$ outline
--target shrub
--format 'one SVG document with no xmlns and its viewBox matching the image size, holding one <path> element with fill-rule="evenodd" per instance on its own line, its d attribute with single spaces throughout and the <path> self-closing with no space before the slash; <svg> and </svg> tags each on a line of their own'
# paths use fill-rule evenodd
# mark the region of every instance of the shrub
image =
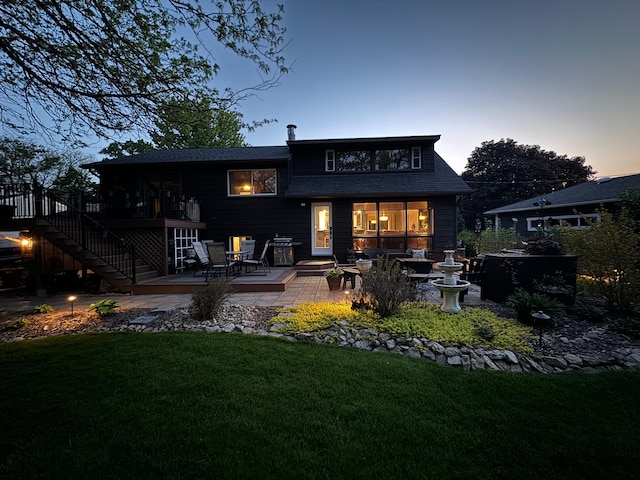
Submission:
<svg viewBox="0 0 640 480">
<path fill-rule="evenodd" d="M 578 273 L 589 277 L 592 291 L 606 298 L 609 308 L 616 310 L 631 311 L 640 304 L 640 233 L 634 230 L 632 222 L 623 215 L 616 219 L 605 210 L 600 211 L 601 221 L 597 222 L 586 219 L 589 228 L 577 230 L 571 229 L 562 229 L 561 235 L 569 253 L 573 254 L 578 256 Z"/>
<path fill-rule="evenodd" d="M 463 231 L 458 234 L 458 239 L 463 241 L 466 246 L 468 256 L 474 256 L 479 254 L 498 253 L 504 249 L 510 249 L 519 248 L 520 244 L 520 239 L 517 233 L 509 229 L 500 228 L 496 229 L 484 229 L 478 237 L 474 232 L 467 230 Z"/>
<path fill-rule="evenodd" d="M 25 318 L 27 317 L 22 317 L 11 325 L 11 328 L 15 330 L 17 330 L 29 324 L 29 319 Z"/>
<path fill-rule="evenodd" d="M 473 328 L 474 334 L 485 341 L 490 342 L 495 338 L 496 334 L 492 326 L 486 322 L 476 321 Z"/>
<path fill-rule="evenodd" d="M 210 280 L 207 285 L 196 290 L 192 295 L 190 304 L 188 308 L 190 316 L 199 321 L 212 319 L 220 315 L 224 304 L 232 292 L 231 284 L 225 277 L 217 277 Z"/>
<path fill-rule="evenodd" d="M 536 292 L 530 293 L 521 288 L 517 288 L 515 293 L 509 296 L 506 303 L 509 307 L 515 310 L 519 321 L 528 325 L 532 324 L 531 313 L 541 311 L 553 318 L 558 316 L 564 313 L 564 306 L 561 302 L 546 295 Z"/>
<path fill-rule="evenodd" d="M 387 317 L 392 315 L 397 312 L 402 303 L 415 299 L 416 295 L 416 290 L 415 286 L 411 284 L 409 277 L 403 273 L 401 263 L 384 256 L 379 256 L 375 266 L 363 277 L 363 291 L 366 292 L 361 300 L 361 305 L 372 310 L 381 317 Z"/>
<path fill-rule="evenodd" d="M 41 314 L 46 313 L 51 313 L 55 310 L 54 309 L 51 305 L 47 304 L 42 304 L 35 307 L 34 308 L 35 313 Z"/>
<path fill-rule="evenodd" d="M 525 253 L 532 255 L 564 255 L 564 249 L 562 245 L 558 242 L 550 238 L 546 237 L 542 237 L 529 240 L 525 248 Z"/>
<path fill-rule="evenodd" d="M 101 316 L 107 316 L 115 314 L 120 307 L 116 301 L 108 299 L 104 299 L 90 305 L 88 310 L 98 313 Z"/>
</svg>

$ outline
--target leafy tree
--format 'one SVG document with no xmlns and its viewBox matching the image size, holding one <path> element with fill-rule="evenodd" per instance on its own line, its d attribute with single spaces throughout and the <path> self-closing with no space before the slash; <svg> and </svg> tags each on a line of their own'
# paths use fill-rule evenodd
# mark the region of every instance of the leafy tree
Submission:
<svg viewBox="0 0 640 480">
<path fill-rule="evenodd" d="M 622 216 L 631 226 L 636 232 L 640 234 L 640 189 L 632 189 L 625 192 L 620 195 L 620 204 L 622 211 Z"/>
<path fill-rule="evenodd" d="M 143 140 L 132 141 L 132 139 L 124 142 L 113 142 L 99 152 L 109 158 L 116 158 L 145 152 L 146 151 L 150 151 L 155 149 L 152 144 Z"/>
<path fill-rule="evenodd" d="M 624 213 L 617 218 L 605 210 L 600 211 L 601 221 L 597 222 L 590 219 L 585 219 L 590 227 L 586 229 L 578 229 L 564 228 L 560 230 L 563 242 L 568 252 L 578 256 L 578 271 L 594 284 L 596 292 L 604 296 L 612 308 L 628 311 L 638 307 L 640 303 L 640 233 L 635 230 L 625 217 Z"/>
<path fill-rule="evenodd" d="M 245 138 L 240 131 L 244 124 L 240 113 L 222 108 L 216 109 L 212 107 L 210 100 L 203 99 L 194 101 L 188 100 L 172 100 L 163 107 L 156 123 L 156 129 L 150 134 L 155 148 L 160 149 L 174 148 L 178 149 L 193 148 L 235 147 L 246 146 Z"/>
<path fill-rule="evenodd" d="M 62 134 L 75 140 L 89 131 L 105 137 L 109 132 L 129 132 L 133 129 L 149 130 L 167 98 L 210 98 L 214 103 L 233 104 L 257 91 L 274 86 L 287 69 L 283 55 L 285 29 L 281 26 L 283 6 L 279 4 L 270 11 L 265 10 L 259 0 L 223 0 L 212 2 L 197 0 L 65 0 L 50 1 L 29 0 L 4 0 L 0 5 L 0 114 L 6 128 Z M 212 81 L 221 68 L 216 60 L 224 50 L 257 66 L 262 78 L 259 84 L 234 91 L 214 86 Z"/>
<path fill-rule="evenodd" d="M 240 131 L 243 127 L 252 128 L 242 122 L 242 115 L 237 112 L 224 109 L 214 109 L 208 100 L 172 100 L 162 107 L 158 119 L 155 123 L 156 129 L 150 132 L 151 143 L 143 140 L 120 142 L 113 142 L 99 152 L 110 158 L 116 158 L 158 149 L 217 148 L 247 146 L 244 136 Z"/>
<path fill-rule="evenodd" d="M 585 164 L 585 157 L 569 157 L 541 149 L 538 145 L 521 145 L 511 139 L 484 142 L 473 151 L 462 174 L 462 178 L 475 190 L 473 194 L 461 201 L 460 209 L 468 228 L 473 228 L 474 221 L 485 211 L 494 208 L 548 193 L 555 190 L 575 185 L 591 179 L 595 173 L 591 167 Z"/>
<path fill-rule="evenodd" d="M 27 141 L 17 139 L 4 138 L 0 140 L 0 183 L 16 185 L 24 183 L 31 184 L 35 182 L 46 187 L 52 187 L 62 191 L 70 191 L 74 189 L 85 190 L 93 188 L 94 184 L 89 173 L 80 170 L 79 165 L 88 161 L 89 157 L 77 152 L 65 152 L 59 153 Z"/>
</svg>

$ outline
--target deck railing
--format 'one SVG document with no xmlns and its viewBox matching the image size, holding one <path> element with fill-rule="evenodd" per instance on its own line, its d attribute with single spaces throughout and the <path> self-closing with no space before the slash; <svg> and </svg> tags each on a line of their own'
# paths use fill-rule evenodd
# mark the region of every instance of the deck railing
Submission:
<svg viewBox="0 0 640 480">
<path fill-rule="evenodd" d="M 77 196 L 64 197 L 39 185 L 21 184 L 23 185 L 0 185 L 0 206 L 8 207 L 13 210 L 10 214 L 14 219 L 34 218 L 52 226 L 81 247 L 83 251 L 88 252 L 112 267 L 135 284 L 136 279 L 135 260 L 136 262 L 135 246 L 127 242 L 90 216 L 84 211 L 82 198 Z"/>
<path fill-rule="evenodd" d="M 200 204 L 197 199 L 166 189 L 162 189 L 158 191 L 108 192 L 104 194 L 90 194 L 83 192 L 59 194 L 58 198 L 65 204 L 70 204 L 97 219 L 118 219 L 129 218 L 152 219 L 165 218 L 186 220 L 196 222 L 200 222 Z M 35 187 L 27 183 L 22 184 L 0 184 L 0 213 L 19 219 L 35 218 Z M 60 206 L 45 204 L 43 214 L 47 214 L 46 208 L 60 209 Z"/>
</svg>

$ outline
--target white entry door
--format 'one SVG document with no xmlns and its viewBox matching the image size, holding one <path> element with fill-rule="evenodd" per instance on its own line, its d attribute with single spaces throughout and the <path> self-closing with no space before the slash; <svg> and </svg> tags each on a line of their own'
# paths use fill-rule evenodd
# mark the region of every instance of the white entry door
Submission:
<svg viewBox="0 0 640 480">
<path fill-rule="evenodd" d="M 312 229 L 312 255 L 316 255 L 333 256 L 332 220 L 331 203 L 312 203 Z"/>
</svg>

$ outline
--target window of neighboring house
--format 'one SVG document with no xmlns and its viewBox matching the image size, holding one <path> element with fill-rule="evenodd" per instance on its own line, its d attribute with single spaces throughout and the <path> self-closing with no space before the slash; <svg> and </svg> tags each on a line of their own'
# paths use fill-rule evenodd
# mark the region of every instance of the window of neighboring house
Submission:
<svg viewBox="0 0 640 480">
<path fill-rule="evenodd" d="M 228 172 L 228 192 L 229 196 L 244 196 L 267 195 L 276 195 L 277 191 L 276 173 L 276 169 L 261 169 L 259 170 L 233 170 Z"/>
<path fill-rule="evenodd" d="M 335 153 L 337 164 L 337 170 L 345 172 L 367 171 L 371 171 L 371 155 L 369 151 L 357 151 L 336 151 Z"/>
<path fill-rule="evenodd" d="M 335 163 L 335 150 L 327 150 L 326 152 L 325 165 L 325 169 L 327 172 L 331 172 L 335 171 L 336 167 Z"/>
<path fill-rule="evenodd" d="M 414 169 L 420 169 L 422 168 L 421 161 L 421 148 L 419 147 L 413 147 L 412 149 L 411 160 L 411 168 Z"/>
<path fill-rule="evenodd" d="M 534 232 L 549 228 L 553 226 L 557 226 L 579 228 L 584 228 L 588 227 L 588 223 L 587 218 L 597 221 L 600 221 L 600 215 L 595 213 L 591 214 L 586 214 L 582 215 L 578 214 L 570 215 L 555 215 L 540 217 L 530 217 L 526 218 L 527 224 L 527 231 Z"/>
<path fill-rule="evenodd" d="M 387 150 L 376 150 L 375 155 L 375 170 L 405 170 L 410 168 L 410 156 L 411 154 L 409 149 L 391 149 Z"/>
</svg>

